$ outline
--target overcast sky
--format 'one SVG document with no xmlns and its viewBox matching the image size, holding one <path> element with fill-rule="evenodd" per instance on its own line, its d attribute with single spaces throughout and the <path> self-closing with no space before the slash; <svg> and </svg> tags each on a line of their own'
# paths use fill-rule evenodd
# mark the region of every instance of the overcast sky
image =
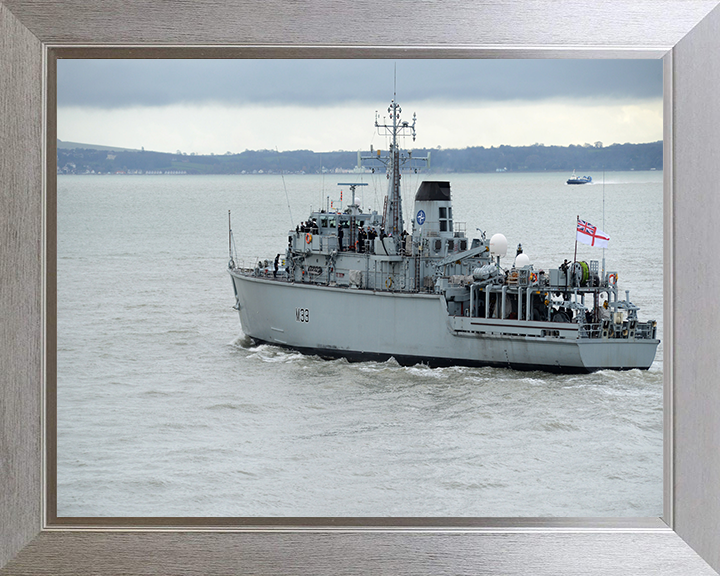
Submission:
<svg viewBox="0 0 720 576">
<path fill-rule="evenodd" d="M 374 129 L 375 111 L 386 116 L 396 75 L 397 100 L 407 121 L 417 114 L 417 141 L 404 146 L 421 148 L 544 144 L 561 145 L 592 143 L 652 142 L 662 139 L 662 61 L 654 60 L 501 60 L 59 60 L 58 65 L 58 138 L 67 141 L 161 151 L 209 154 L 261 149 L 353 150 L 383 147 L 385 140 Z"/>
</svg>

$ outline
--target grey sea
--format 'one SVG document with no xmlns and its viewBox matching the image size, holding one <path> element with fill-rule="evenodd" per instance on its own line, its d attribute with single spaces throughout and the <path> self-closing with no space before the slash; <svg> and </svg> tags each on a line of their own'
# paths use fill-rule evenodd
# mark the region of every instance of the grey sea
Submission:
<svg viewBox="0 0 720 576">
<path fill-rule="evenodd" d="M 247 266 L 284 252 L 288 230 L 307 217 L 312 207 L 338 206 L 341 189 L 346 203 L 350 192 L 337 182 L 367 182 L 358 192 L 364 210 L 381 210 L 387 183 L 384 174 L 149 176 L 58 176 L 58 473 L 58 516 L 356 517 L 361 516 L 465 517 L 518 516 L 660 516 L 662 512 L 662 456 L 663 342 L 650 370 L 567 375 L 488 368 L 401 366 L 392 360 L 382 363 L 327 360 L 268 345 L 256 345 L 242 333 L 228 273 L 228 213 L 231 209 L 238 260 Z M 567 187 L 563 173 L 408 175 L 403 180 L 407 226 L 414 193 L 422 178 L 451 181 L 455 221 L 465 221 L 468 237 L 503 232 L 513 250 L 519 242 L 535 267 L 549 270 L 574 257 L 576 216 L 602 228 L 610 237 L 605 269 L 618 272 L 620 286 L 640 308 L 641 319 L 656 319 L 663 340 L 662 172 L 593 172 L 594 184 Z M 603 250 L 579 244 L 578 260 L 603 260 Z M 348 330 L 374 330 L 372 311 L 367 310 L 367 322 Z M 343 309 L 337 309 L 337 323 L 343 323 Z"/>
</svg>

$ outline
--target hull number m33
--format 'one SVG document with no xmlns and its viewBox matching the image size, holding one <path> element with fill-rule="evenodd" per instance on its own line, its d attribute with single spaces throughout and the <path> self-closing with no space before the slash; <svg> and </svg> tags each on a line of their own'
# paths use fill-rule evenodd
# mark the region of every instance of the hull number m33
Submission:
<svg viewBox="0 0 720 576">
<path fill-rule="evenodd" d="M 308 323 L 309 321 L 309 309 L 303 308 L 296 308 L 296 321 L 299 322 Z"/>
</svg>

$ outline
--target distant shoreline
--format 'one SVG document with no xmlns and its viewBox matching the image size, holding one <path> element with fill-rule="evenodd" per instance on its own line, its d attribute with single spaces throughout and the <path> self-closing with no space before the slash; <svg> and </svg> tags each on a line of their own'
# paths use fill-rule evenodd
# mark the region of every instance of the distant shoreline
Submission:
<svg viewBox="0 0 720 576">
<path fill-rule="evenodd" d="M 359 174 L 384 171 L 384 167 L 376 160 L 364 160 L 358 169 L 361 155 L 367 157 L 373 151 L 343 151 L 319 153 L 308 150 L 278 152 L 273 150 L 245 151 L 239 154 L 209 155 L 186 154 L 179 151 L 174 154 L 157 152 L 105 148 L 57 148 L 57 174 L 168 174 L 183 175 L 238 174 Z M 601 142 L 563 147 L 538 144 L 530 146 L 473 147 L 462 149 L 417 149 L 412 151 L 418 162 L 411 161 L 403 168 L 432 174 L 483 173 L 503 172 L 514 173 L 562 172 L 582 174 L 606 171 L 626 171 L 663 170 L 663 142 L 657 142 L 641 144 L 613 144 L 605 147 Z M 429 170 L 418 159 L 429 155 L 431 159 Z"/>
</svg>

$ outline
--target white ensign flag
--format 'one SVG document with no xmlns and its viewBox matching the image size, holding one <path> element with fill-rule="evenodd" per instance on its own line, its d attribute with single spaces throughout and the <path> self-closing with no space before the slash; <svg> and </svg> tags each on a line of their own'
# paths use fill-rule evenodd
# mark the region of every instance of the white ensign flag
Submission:
<svg viewBox="0 0 720 576">
<path fill-rule="evenodd" d="M 608 248 L 609 238 L 605 233 L 589 223 L 578 219 L 577 228 L 576 240 L 589 245 L 604 248 Z"/>
</svg>

